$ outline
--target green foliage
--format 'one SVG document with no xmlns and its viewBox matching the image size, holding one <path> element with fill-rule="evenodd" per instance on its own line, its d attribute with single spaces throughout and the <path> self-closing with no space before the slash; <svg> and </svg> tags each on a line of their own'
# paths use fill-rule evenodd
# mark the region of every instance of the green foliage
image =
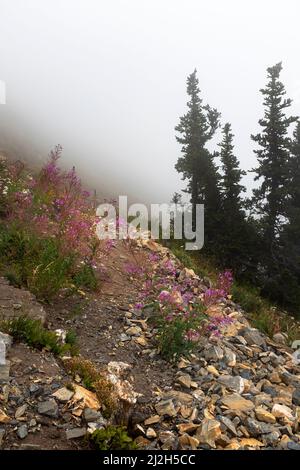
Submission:
<svg viewBox="0 0 300 470">
<path fill-rule="evenodd" d="M 8 225 L 0 224 L 0 268 L 12 285 L 19 287 L 24 285 L 32 292 L 36 295 L 39 300 L 48 301 L 54 298 L 59 291 L 65 287 L 87 288 L 93 290 L 97 288 L 97 280 L 95 276 L 93 268 L 89 265 L 83 264 L 78 268 L 72 255 L 65 255 L 61 254 L 60 243 L 57 238 L 42 238 L 29 231 L 22 230 L 13 225 Z"/>
<path fill-rule="evenodd" d="M 90 265 L 84 263 L 75 274 L 73 278 L 74 283 L 77 288 L 85 288 L 93 290 L 95 290 L 97 286 L 97 280 L 95 276 L 95 273 L 93 269 Z"/>
<path fill-rule="evenodd" d="M 242 309 L 249 313 L 253 313 L 255 312 L 260 313 L 264 305 L 263 301 L 259 294 L 259 290 L 252 286 L 245 286 L 237 285 L 235 282 L 232 287 L 232 300 L 236 303 L 240 305 Z"/>
<path fill-rule="evenodd" d="M 62 344 L 55 332 L 50 331 L 44 328 L 39 320 L 31 319 L 25 316 L 21 316 L 10 320 L 5 320 L 0 323 L 0 330 L 9 334 L 16 339 L 22 341 L 35 348 L 40 349 L 46 349 L 52 352 L 56 355 L 62 355 L 68 352 L 73 352 L 72 348 L 75 344 L 74 337 L 72 344 Z"/>
<path fill-rule="evenodd" d="M 73 346 L 76 344 L 77 338 L 76 332 L 73 330 L 68 330 L 66 334 L 65 342 L 70 345 Z"/>
<path fill-rule="evenodd" d="M 176 138 L 181 145 L 182 156 L 178 158 L 175 168 L 188 183 L 186 192 L 190 194 L 190 198 L 194 210 L 196 203 L 205 203 L 209 216 L 206 220 L 206 235 L 208 235 L 208 243 L 210 243 L 210 236 L 215 225 L 220 199 L 219 195 L 218 182 L 219 176 L 214 161 L 214 155 L 210 153 L 205 146 L 212 138 L 219 125 L 220 114 L 208 105 L 204 106 L 200 97 L 199 83 L 197 77 L 196 69 L 187 79 L 187 92 L 189 99 L 187 105 L 188 109 L 185 115 L 181 117 L 179 123 L 175 129 L 177 133 Z M 193 226 L 195 226 L 195 212 L 193 209 Z"/>
<path fill-rule="evenodd" d="M 197 341 L 199 338 L 199 331 L 203 323 L 206 318 L 204 314 L 204 305 L 193 305 L 193 311 L 180 314 L 173 314 L 168 311 L 161 312 L 157 309 L 153 319 L 158 330 L 158 335 L 157 335 L 160 352 L 163 358 L 171 362 L 176 362 L 181 356 L 189 356 L 197 347 Z"/>
<path fill-rule="evenodd" d="M 13 285 L 19 286 L 24 285 L 40 299 L 48 301 L 52 299 L 61 288 L 68 285 L 71 273 L 74 266 L 72 258 L 62 256 L 59 251 L 59 240 L 51 238 L 41 238 L 30 232 L 18 229 L 15 225 L 5 226 L 3 223 L 0 227 L 0 263 L 7 279 L 11 281 Z"/>
<path fill-rule="evenodd" d="M 134 450 L 138 448 L 131 437 L 128 435 L 126 427 L 118 426 L 114 426 L 110 425 L 105 429 L 95 430 L 90 436 L 90 440 L 97 450 Z"/>
</svg>

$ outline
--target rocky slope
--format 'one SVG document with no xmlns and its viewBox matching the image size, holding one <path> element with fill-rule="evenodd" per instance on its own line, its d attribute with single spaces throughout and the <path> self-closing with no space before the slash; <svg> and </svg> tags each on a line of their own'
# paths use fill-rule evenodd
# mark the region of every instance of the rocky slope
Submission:
<svg viewBox="0 0 300 470">
<path fill-rule="evenodd" d="M 189 359 L 182 359 L 174 366 L 162 360 L 156 347 L 154 326 L 149 321 L 152 312 L 134 308 L 141 286 L 138 281 L 124 274 L 124 262 L 138 259 L 141 264 L 148 263 L 148 251 L 157 252 L 161 263 L 166 257 L 175 261 L 178 277 L 192 277 L 195 289 L 202 293 L 206 288 L 205 283 L 191 271 L 184 268 L 167 249 L 151 241 L 129 249 L 119 243 L 114 249 L 106 270 L 111 274 L 103 282 L 101 292 L 90 298 L 61 298 L 50 306 L 41 307 L 24 291 L 1 284 L 0 298 L 1 316 L 17 315 L 20 310 L 33 315 L 41 314 L 49 328 L 66 330 L 72 327 L 77 333 L 81 356 L 92 361 L 114 386 L 114 393 L 119 403 L 118 411 L 111 420 L 115 423 L 125 423 L 141 449 L 300 449 L 300 368 L 291 349 L 270 339 L 251 327 L 244 313 L 229 299 L 211 306 L 208 312 L 210 316 L 230 317 L 233 321 L 223 328 L 222 335 L 202 338 L 196 351 Z M 37 351 L 1 335 L 0 344 L 5 344 L 6 358 L 0 362 L 0 446 L 5 449 L 19 448 L 70 449 L 87 447 L 86 433 L 108 425 L 101 399 L 84 387 L 79 377 L 70 377 L 62 361 L 45 351 Z"/>
</svg>

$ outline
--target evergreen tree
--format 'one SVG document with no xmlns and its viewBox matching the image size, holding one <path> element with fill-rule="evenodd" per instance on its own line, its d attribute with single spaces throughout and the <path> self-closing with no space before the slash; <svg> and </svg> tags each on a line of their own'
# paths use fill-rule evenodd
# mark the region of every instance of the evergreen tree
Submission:
<svg viewBox="0 0 300 470">
<path fill-rule="evenodd" d="M 295 307 L 300 305 L 300 214 L 300 124 L 299 121 L 293 135 L 293 139 L 291 147 L 290 168 L 290 180 L 288 188 L 287 209 L 287 215 L 288 221 L 285 225 L 281 238 L 281 250 L 280 279 L 278 283 L 276 295 L 280 295 L 280 301 L 286 305 Z"/>
<path fill-rule="evenodd" d="M 209 105 L 204 106 L 200 97 L 199 83 L 197 77 L 197 73 L 195 69 L 192 74 L 188 76 L 187 83 L 187 92 L 189 99 L 187 104 L 188 110 L 186 114 L 180 118 L 180 122 L 175 129 L 178 133 L 176 138 L 183 148 L 181 150 L 183 155 L 179 157 L 175 167 L 177 171 L 183 175 L 183 179 L 188 181 L 186 192 L 190 194 L 190 200 L 193 206 L 197 204 L 205 204 L 205 233 L 207 240 L 211 240 L 214 231 L 216 211 L 219 205 L 218 176 L 217 169 L 213 161 L 213 157 L 206 147 L 207 142 L 212 138 L 216 130 L 219 126 L 219 119 L 220 115 L 216 109 L 212 109 Z M 193 225 L 195 229 L 195 221 L 193 216 Z"/>
<path fill-rule="evenodd" d="M 223 129 L 223 138 L 220 144 L 220 152 L 219 154 L 222 166 L 221 188 L 222 214 L 222 223 L 220 228 L 221 236 L 219 251 L 219 256 L 224 266 L 233 268 L 236 271 L 241 272 L 249 263 L 249 246 L 247 245 L 249 241 L 247 226 L 245 218 L 245 213 L 243 209 L 243 203 L 241 195 L 246 189 L 241 183 L 242 176 L 247 173 L 240 169 L 238 158 L 234 155 L 233 136 L 230 123 L 226 123 Z"/>
<path fill-rule="evenodd" d="M 222 164 L 223 175 L 222 178 L 222 193 L 223 207 L 230 218 L 232 213 L 234 217 L 236 213 L 242 213 L 242 202 L 241 193 L 246 191 L 246 189 L 241 183 L 242 176 L 246 175 L 246 172 L 239 168 L 239 161 L 233 152 L 234 148 L 233 143 L 233 136 L 230 123 L 226 123 L 223 129 L 223 139 L 220 145 L 220 157 Z"/>
<path fill-rule="evenodd" d="M 278 247 L 279 237 L 286 212 L 286 203 L 289 175 L 289 151 L 291 143 L 288 133 L 290 125 L 298 119 L 294 117 L 287 117 L 285 112 L 291 105 L 291 100 L 284 97 L 286 93 L 284 86 L 279 78 L 282 67 L 281 62 L 274 66 L 267 69 L 269 80 L 265 88 L 260 91 L 264 97 L 264 105 L 265 109 L 264 118 L 260 119 L 259 123 L 262 128 L 261 133 L 251 136 L 252 140 L 258 144 L 260 148 L 254 152 L 257 154 L 259 165 L 255 170 L 256 174 L 255 180 L 261 180 L 260 186 L 254 190 L 254 196 L 253 201 L 257 213 L 259 214 L 265 253 L 268 259 L 268 263 L 276 258 L 276 254 Z"/>
</svg>

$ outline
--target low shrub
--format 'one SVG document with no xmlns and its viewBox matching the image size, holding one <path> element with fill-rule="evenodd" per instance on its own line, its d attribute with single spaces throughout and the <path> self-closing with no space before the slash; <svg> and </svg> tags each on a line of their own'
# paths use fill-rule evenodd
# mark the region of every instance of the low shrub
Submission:
<svg viewBox="0 0 300 470">
<path fill-rule="evenodd" d="M 63 345 L 55 332 L 45 329 L 39 320 L 31 319 L 25 316 L 21 316 L 10 320 L 3 320 L 0 324 L 0 330 L 10 335 L 17 340 L 23 341 L 30 346 L 39 349 L 45 349 L 59 356 L 68 353 L 66 352 L 74 353 L 75 342 L 74 337 L 72 344 L 67 342 Z"/>
<path fill-rule="evenodd" d="M 115 411 L 116 405 L 113 386 L 97 369 L 94 364 L 90 361 L 79 357 L 73 357 L 65 361 L 65 366 L 68 372 L 72 374 L 74 377 L 78 374 L 81 379 L 84 386 L 88 389 L 96 393 L 97 396 L 103 407 L 105 417 L 109 416 Z"/>
<path fill-rule="evenodd" d="M 126 427 L 120 426 L 114 426 L 110 425 L 105 429 L 95 430 L 90 436 L 90 440 L 95 448 L 98 450 L 134 450 L 138 448 L 132 438 L 128 435 Z"/>
</svg>

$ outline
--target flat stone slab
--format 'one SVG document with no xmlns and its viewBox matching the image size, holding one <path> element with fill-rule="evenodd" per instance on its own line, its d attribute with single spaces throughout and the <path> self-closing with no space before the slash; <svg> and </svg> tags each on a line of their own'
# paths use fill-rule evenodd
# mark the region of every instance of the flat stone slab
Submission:
<svg viewBox="0 0 300 470">
<path fill-rule="evenodd" d="M 3 277 L 0 277 L 0 320 L 8 320 L 22 316 L 27 316 L 33 319 L 40 320 L 44 325 L 46 318 L 46 313 L 42 305 L 38 303 L 34 296 L 29 291 L 11 286 Z"/>
</svg>

